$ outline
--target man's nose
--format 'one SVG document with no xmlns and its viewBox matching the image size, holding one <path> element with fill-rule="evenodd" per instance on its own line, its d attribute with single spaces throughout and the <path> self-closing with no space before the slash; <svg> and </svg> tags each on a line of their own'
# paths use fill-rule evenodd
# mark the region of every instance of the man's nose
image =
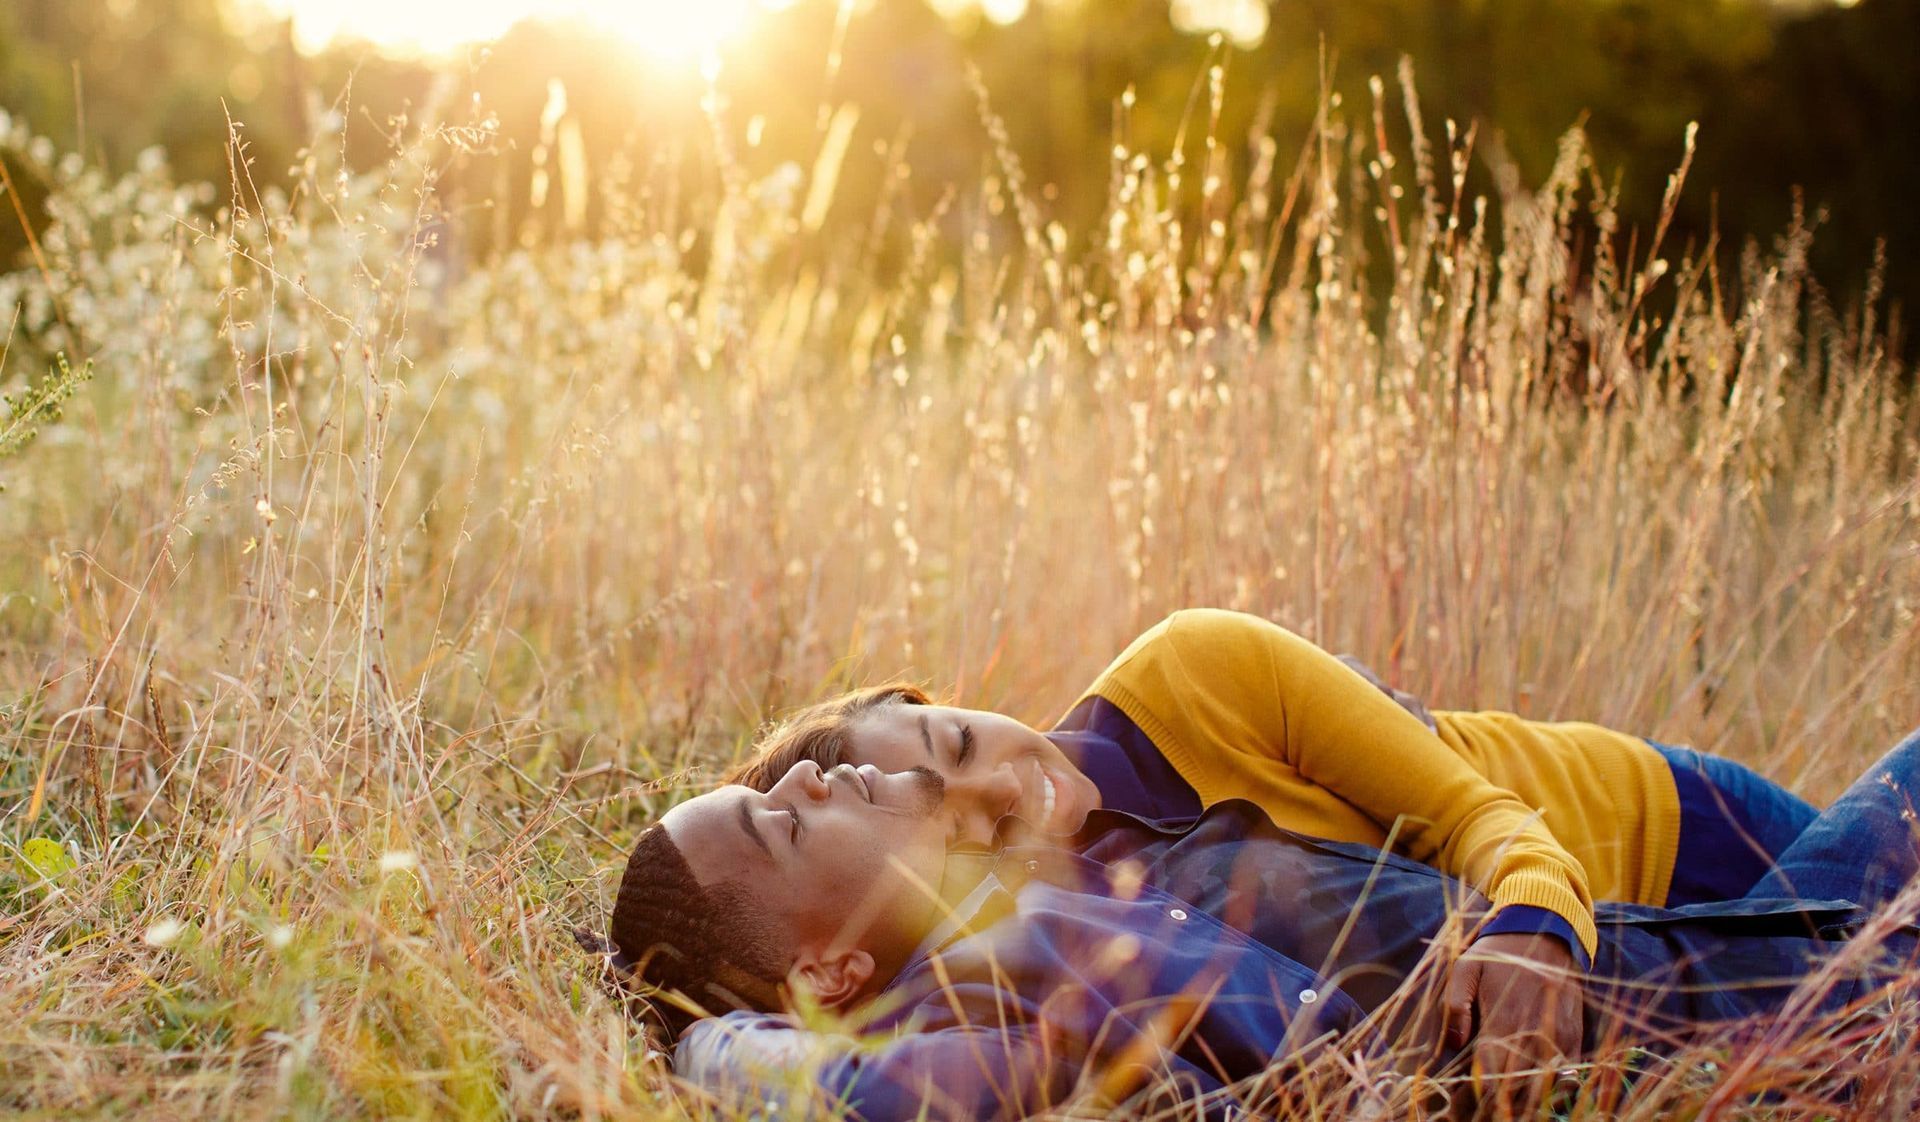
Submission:
<svg viewBox="0 0 1920 1122">
<path fill-rule="evenodd" d="M 830 790 L 825 776 L 818 764 L 810 760 L 802 760 L 794 765 L 776 786 L 776 790 L 785 789 L 782 793 L 787 797 L 802 797 L 813 801 L 828 797 Z"/>
</svg>

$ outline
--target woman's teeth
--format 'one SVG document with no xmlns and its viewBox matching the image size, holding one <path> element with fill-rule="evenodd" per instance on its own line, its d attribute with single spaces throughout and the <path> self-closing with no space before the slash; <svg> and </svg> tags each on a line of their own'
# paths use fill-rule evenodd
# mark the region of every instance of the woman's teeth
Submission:
<svg viewBox="0 0 1920 1122">
<path fill-rule="evenodd" d="M 1043 801 L 1041 820 L 1043 826 L 1050 824 L 1056 802 L 1056 788 L 1051 778 L 1042 773 Z"/>
</svg>

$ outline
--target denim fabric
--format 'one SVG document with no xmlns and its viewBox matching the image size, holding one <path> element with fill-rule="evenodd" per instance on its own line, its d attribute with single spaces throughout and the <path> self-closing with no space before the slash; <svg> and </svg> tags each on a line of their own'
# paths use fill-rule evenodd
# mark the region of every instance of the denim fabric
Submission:
<svg viewBox="0 0 1920 1122">
<path fill-rule="evenodd" d="M 1915 807 L 1920 795 L 1920 731 L 1916 731 L 1884 756 L 1810 824 L 1779 856 L 1777 867 L 1752 888 L 1750 896 L 1842 897 L 1871 910 L 1887 902 L 1912 880 L 1920 863 L 1920 847 L 1916 840 Z"/>
<path fill-rule="evenodd" d="M 1810 804 L 1737 762 L 1648 740 L 1649 744 L 1666 758 L 1674 778 L 1680 805 L 1680 825 L 1673 874 L 1665 904 L 1675 906 L 1743 897 L 1773 869 L 1776 860 L 1820 813 Z"/>
</svg>

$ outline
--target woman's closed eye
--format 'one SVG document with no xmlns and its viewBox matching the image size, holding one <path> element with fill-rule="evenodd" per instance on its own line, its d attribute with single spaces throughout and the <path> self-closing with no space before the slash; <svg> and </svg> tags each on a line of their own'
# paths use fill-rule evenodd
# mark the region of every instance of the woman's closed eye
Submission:
<svg viewBox="0 0 1920 1122">
<path fill-rule="evenodd" d="M 955 758 L 955 768 L 964 768 L 972 757 L 975 749 L 975 741 L 970 725 L 962 724 L 959 729 L 959 744 Z"/>
</svg>

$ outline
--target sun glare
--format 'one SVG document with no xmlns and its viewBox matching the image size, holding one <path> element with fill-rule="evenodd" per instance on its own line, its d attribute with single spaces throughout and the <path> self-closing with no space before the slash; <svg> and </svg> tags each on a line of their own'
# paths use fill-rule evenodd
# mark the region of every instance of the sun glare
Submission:
<svg viewBox="0 0 1920 1122">
<path fill-rule="evenodd" d="M 341 36 L 359 37 L 388 48 L 437 54 L 497 38 L 518 21 L 533 17 L 579 17 L 633 43 L 640 52 L 663 62 L 695 59 L 746 31 L 757 11 L 784 8 L 795 0 L 573 0 L 556 3 L 537 0 L 253 0 L 271 12 L 293 17 L 295 37 L 305 48 L 318 48 Z"/>
<path fill-rule="evenodd" d="M 591 6 L 590 18 L 603 21 L 649 55 L 666 61 L 696 57 L 741 33 L 758 4 L 753 0 L 613 0 Z"/>
</svg>

